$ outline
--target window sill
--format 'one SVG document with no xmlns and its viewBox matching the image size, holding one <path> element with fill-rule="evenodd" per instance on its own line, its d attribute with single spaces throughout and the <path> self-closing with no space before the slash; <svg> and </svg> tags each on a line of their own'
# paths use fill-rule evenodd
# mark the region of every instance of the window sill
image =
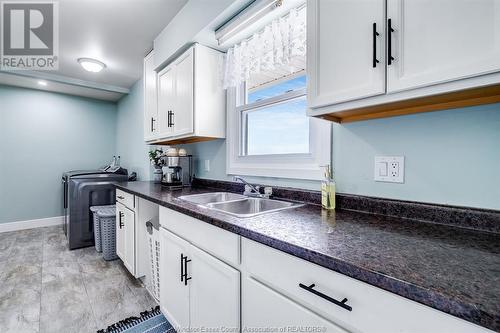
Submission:
<svg viewBox="0 0 500 333">
<path fill-rule="evenodd" d="M 243 165 L 239 164 L 227 165 L 227 175 L 238 175 L 262 177 L 285 178 L 290 179 L 313 180 L 319 180 L 323 179 L 323 170 L 318 166 L 311 165 L 310 167 L 302 166 L 298 168 L 292 168 L 288 165 L 272 165 L 250 166 L 248 162 Z"/>
</svg>

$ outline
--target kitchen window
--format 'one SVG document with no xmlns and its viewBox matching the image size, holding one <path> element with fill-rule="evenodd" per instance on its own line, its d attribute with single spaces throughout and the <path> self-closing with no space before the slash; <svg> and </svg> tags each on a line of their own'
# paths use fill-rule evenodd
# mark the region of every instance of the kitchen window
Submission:
<svg viewBox="0 0 500 333">
<path fill-rule="evenodd" d="M 228 101 L 227 126 L 227 166 L 228 174 L 317 180 L 322 178 L 321 165 L 330 164 L 331 124 L 324 120 L 307 117 L 307 88 L 305 42 L 305 6 L 291 10 L 286 16 L 274 20 L 257 33 L 228 49 L 226 57 L 225 74 Z"/>
<path fill-rule="evenodd" d="M 239 117 L 241 122 L 240 143 L 242 144 L 241 154 L 246 156 L 257 155 L 288 154 L 309 154 L 309 119 L 306 115 L 306 75 L 302 73 L 296 78 L 285 78 L 264 86 L 246 90 L 246 102 L 235 110 L 240 113 Z"/>
</svg>

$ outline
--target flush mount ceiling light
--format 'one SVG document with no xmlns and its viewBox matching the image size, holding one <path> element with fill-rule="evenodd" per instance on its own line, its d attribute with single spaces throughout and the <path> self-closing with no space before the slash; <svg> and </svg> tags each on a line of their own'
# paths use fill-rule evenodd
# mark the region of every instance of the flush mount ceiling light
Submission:
<svg viewBox="0 0 500 333">
<path fill-rule="evenodd" d="M 37 82 L 39 83 L 38 84 L 42 86 L 47 86 L 47 82 L 42 80 L 41 80 Z"/>
<path fill-rule="evenodd" d="M 79 58 L 78 61 L 83 68 L 87 71 L 96 73 L 99 72 L 107 66 L 103 63 L 97 60 L 89 58 Z"/>
</svg>

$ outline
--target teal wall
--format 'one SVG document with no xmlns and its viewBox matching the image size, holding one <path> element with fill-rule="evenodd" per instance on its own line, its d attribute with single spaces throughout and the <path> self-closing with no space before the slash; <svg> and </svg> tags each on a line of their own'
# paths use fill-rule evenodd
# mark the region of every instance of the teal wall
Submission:
<svg viewBox="0 0 500 333">
<path fill-rule="evenodd" d="M 500 103 L 483 106 L 367 121 L 333 126 L 333 154 L 332 158 L 339 192 L 390 198 L 495 209 L 500 209 Z M 141 79 L 132 87 L 131 92 L 116 104 L 66 95 L 13 87 L 0 86 L 0 223 L 62 215 L 60 178 L 63 171 L 84 168 L 94 168 L 108 163 L 112 155 L 121 155 L 122 166 L 137 172 L 140 180 L 151 180 L 151 170 L 147 155 L 149 149 L 143 140 L 143 87 Z M 195 172 L 198 177 L 225 180 L 232 179 L 226 173 L 226 147 L 224 139 L 184 146 L 195 156 Z M 373 182 L 373 157 L 378 154 L 406 156 L 405 181 L 404 185 Z M 250 181 L 266 184 L 311 189 L 319 189 L 318 182 L 256 177 L 247 177 Z M 204 171 L 204 162 L 210 159 L 210 171 Z"/>
<path fill-rule="evenodd" d="M 96 168 L 109 162 L 115 153 L 116 119 L 116 104 L 72 96 L 35 90 L 4 86 L 0 86 L 0 223 L 58 216 L 62 216 L 62 197 L 61 176 L 64 171 L 75 169 Z"/>
<path fill-rule="evenodd" d="M 333 146 L 332 165 L 334 166 L 338 192 L 416 201 L 496 209 L 500 209 L 500 103 L 482 106 L 366 121 L 333 126 Z M 196 158 L 196 173 L 198 177 L 224 180 L 231 179 L 226 174 L 226 149 L 224 139 L 210 142 L 184 145 Z M 405 155 L 405 184 L 382 183 L 373 181 L 374 155 Z M 252 181 L 269 184 L 311 189 L 319 189 L 319 183 L 293 180 L 247 177 Z M 205 158 L 210 160 L 211 169 L 208 173 L 203 168 Z"/>
<path fill-rule="evenodd" d="M 444 204 L 500 209 L 500 103 L 482 106 L 382 119 L 333 126 L 333 158 L 339 191 L 347 193 Z M 405 184 L 398 184 L 373 182 L 373 160 L 375 155 L 405 155 Z"/>
<path fill-rule="evenodd" d="M 121 156 L 121 165 L 128 168 L 129 172 L 136 171 L 139 180 L 150 180 L 150 166 L 147 154 L 149 150 L 148 146 L 144 143 L 143 120 L 143 80 L 138 80 L 131 89 L 130 93 L 119 100 L 117 104 L 118 114 L 117 112 L 116 135 L 116 154 Z"/>
</svg>

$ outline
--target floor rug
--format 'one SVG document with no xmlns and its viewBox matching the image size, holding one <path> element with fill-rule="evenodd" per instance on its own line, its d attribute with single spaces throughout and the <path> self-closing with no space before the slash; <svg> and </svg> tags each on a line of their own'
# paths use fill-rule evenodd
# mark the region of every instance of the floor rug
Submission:
<svg viewBox="0 0 500 333">
<path fill-rule="evenodd" d="M 110 326 L 106 329 L 97 331 L 97 333 L 166 333 L 164 332 L 174 333 L 175 331 L 171 325 L 161 312 L 159 306 L 148 311 L 140 312 L 140 317 L 130 317 L 123 320 Z"/>
</svg>

